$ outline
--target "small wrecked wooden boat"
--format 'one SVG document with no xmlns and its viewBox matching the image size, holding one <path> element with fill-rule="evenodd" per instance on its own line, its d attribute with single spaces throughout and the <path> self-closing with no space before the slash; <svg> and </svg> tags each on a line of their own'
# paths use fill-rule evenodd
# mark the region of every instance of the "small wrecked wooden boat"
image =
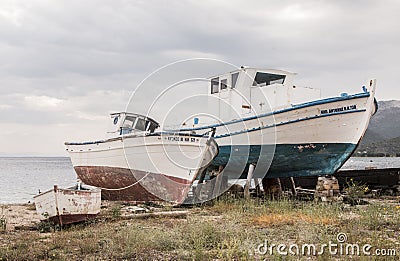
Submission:
<svg viewBox="0 0 400 261">
<path fill-rule="evenodd" d="M 101 203 L 101 189 L 93 187 L 83 187 L 79 184 L 74 187 L 63 189 L 55 185 L 53 189 L 47 191 L 35 196 L 34 197 L 37 212 L 39 215 L 41 220 L 43 221 L 47 220 L 55 223 L 61 225 L 69 224 L 83 221 L 94 218 L 100 211 Z"/>
</svg>

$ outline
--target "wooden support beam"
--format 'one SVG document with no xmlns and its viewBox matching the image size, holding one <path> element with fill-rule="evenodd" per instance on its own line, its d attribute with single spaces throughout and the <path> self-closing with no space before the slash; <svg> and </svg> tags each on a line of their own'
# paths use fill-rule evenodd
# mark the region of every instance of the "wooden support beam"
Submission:
<svg viewBox="0 0 400 261">
<path fill-rule="evenodd" d="M 228 177 L 223 175 L 224 166 L 219 166 L 218 174 L 217 175 L 213 182 L 215 182 L 213 190 L 213 193 L 212 198 L 218 197 L 219 196 L 228 189 Z"/>
<path fill-rule="evenodd" d="M 218 197 L 219 196 L 221 192 L 222 178 L 223 177 L 222 173 L 220 173 L 213 179 L 214 185 L 212 198 Z"/>
<path fill-rule="evenodd" d="M 297 193 L 295 181 L 293 177 L 290 177 L 291 187 L 292 194 L 295 198 L 297 195 Z"/>
<path fill-rule="evenodd" d="M 247 178 L 244 190 L 244 195 L 245 199 L 249 199 L 250 197 L 250 190 L 251 180 L 252 180 L 255 167 L 255 164 L 250 164 L 249 167 L 248 171 Z"/>
<path fill-rule="evenodd" d="M 203 187 L 203 184 L 207 170 L 204 170 L 200 175 L 198 183 L 193 193 L 194 198 L 198 200 L 200 200 L 202 187 Z"/>
<path fill-rule="evenodd" d="M 138 219 L 155 218 L 159 218 L 163 217 L 168 218 L 186 218 L 189 212 L 190 211 L 162 211 L 160 212 L 141 213 L 139 214 L 129 214 L 123 215 L 122 214 L 121 219 Z"/>
<path fill-rule="evenodd" d="M 257 196 L 260 196 L 261 194 L 261 179 L 257 178 L 254 179 L 254 180 L 256 192 Z"/>
</svg>

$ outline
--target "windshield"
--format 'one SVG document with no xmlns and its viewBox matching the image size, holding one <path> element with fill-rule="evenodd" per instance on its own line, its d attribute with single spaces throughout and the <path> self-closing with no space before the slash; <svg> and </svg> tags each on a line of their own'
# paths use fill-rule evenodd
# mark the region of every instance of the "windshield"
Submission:
<svg viewBox="0 0 400 261">
<path fill-rule="evenodd" d="M 261 72 L 257 72 L 253 83 L 253 86 L 265 86 L 275 84 L 283 84 L 286 77 L 286 75 L 281 75 L 266 73 Z"/>
<path fill-rule="evenodd" d="M 122 127 L 125 128 L 132 128 L 136 120 L 136 117 L 129 116 L 128 115 L 125 119 L 124 123 Z"/>
<path fill-rule="evenodd" d="M 159 127 L 158 123 L 151 119 L 143 116 L 137 115 L 126 115 L 126 116 L 123 122 L 120 126 L 120 133 L 123 134 L 127 134 L 132 132 L 133 131 L 144 131 L 152 133 Z M 113 119 L 113 123 L 116 125 L 118 122 L 120 117 L 118 116 Z"/>
</svg>

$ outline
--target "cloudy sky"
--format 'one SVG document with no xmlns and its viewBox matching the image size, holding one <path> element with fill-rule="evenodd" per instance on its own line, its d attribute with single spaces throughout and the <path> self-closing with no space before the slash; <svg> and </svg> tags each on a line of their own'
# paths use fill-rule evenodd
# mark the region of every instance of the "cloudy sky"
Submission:
<svg viewBox="0 0 400 261">
<path fill-rule="evenodd" d="M 363 84 L 372 76 L 378 79 L 377 96 L 379 100 L 400 99 L 400 89 L 396 83 L 400 68 L 399 62 L 400 30 L 400 1 L 392 0 L 370 1 L 366 0 L 340 1 L 185 1 L 178 0 L 158 1 L 121 0 L 48 1 L 0 0 L 0 155 L 33 155 L 66 156 L 63 145 L 63 141 L 102 138 L 104 134 L 109 112 L 124 110 L 131 93 L 146 76 L 158 68 L 174 61 L 199 57 L 217 59 L 238 65 L 283 69 L 298 72 L 298 84 L 321 88 L 323 96 L 336 95 L 344 91 L 351 93 L 360 91 Z"/>
</svg>

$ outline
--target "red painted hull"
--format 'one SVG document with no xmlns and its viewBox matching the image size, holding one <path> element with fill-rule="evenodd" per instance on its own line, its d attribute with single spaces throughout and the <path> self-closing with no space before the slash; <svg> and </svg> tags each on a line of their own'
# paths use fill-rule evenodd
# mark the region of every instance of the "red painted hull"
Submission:
<svg viewBox="0 0 400 261">
<path fill-rule="evenodd" d="M 96 214 L 71 214 L 69 215 L 64 215 L 56 216 L 48 218 L 48 221 L 52 222 L 55 224 L 63 225 L 75 223 L 84 221 L 95 218 L 98 215 Z"/>
<path fill-rule="evenodd" d="M 79 178 L 86 184 L 102 188 L 102 198 L 109 200 L 146 201 L 167 201 L 174 202 L 178 204 L 182 203 L 186 197 L 191 185 L 191 181 L 164 175 L 162 174 L 148 173 L 141 171 L 133 171 L 123 168 L 100 166 L 76 166 L 74 168 Z"/>
</svg>

